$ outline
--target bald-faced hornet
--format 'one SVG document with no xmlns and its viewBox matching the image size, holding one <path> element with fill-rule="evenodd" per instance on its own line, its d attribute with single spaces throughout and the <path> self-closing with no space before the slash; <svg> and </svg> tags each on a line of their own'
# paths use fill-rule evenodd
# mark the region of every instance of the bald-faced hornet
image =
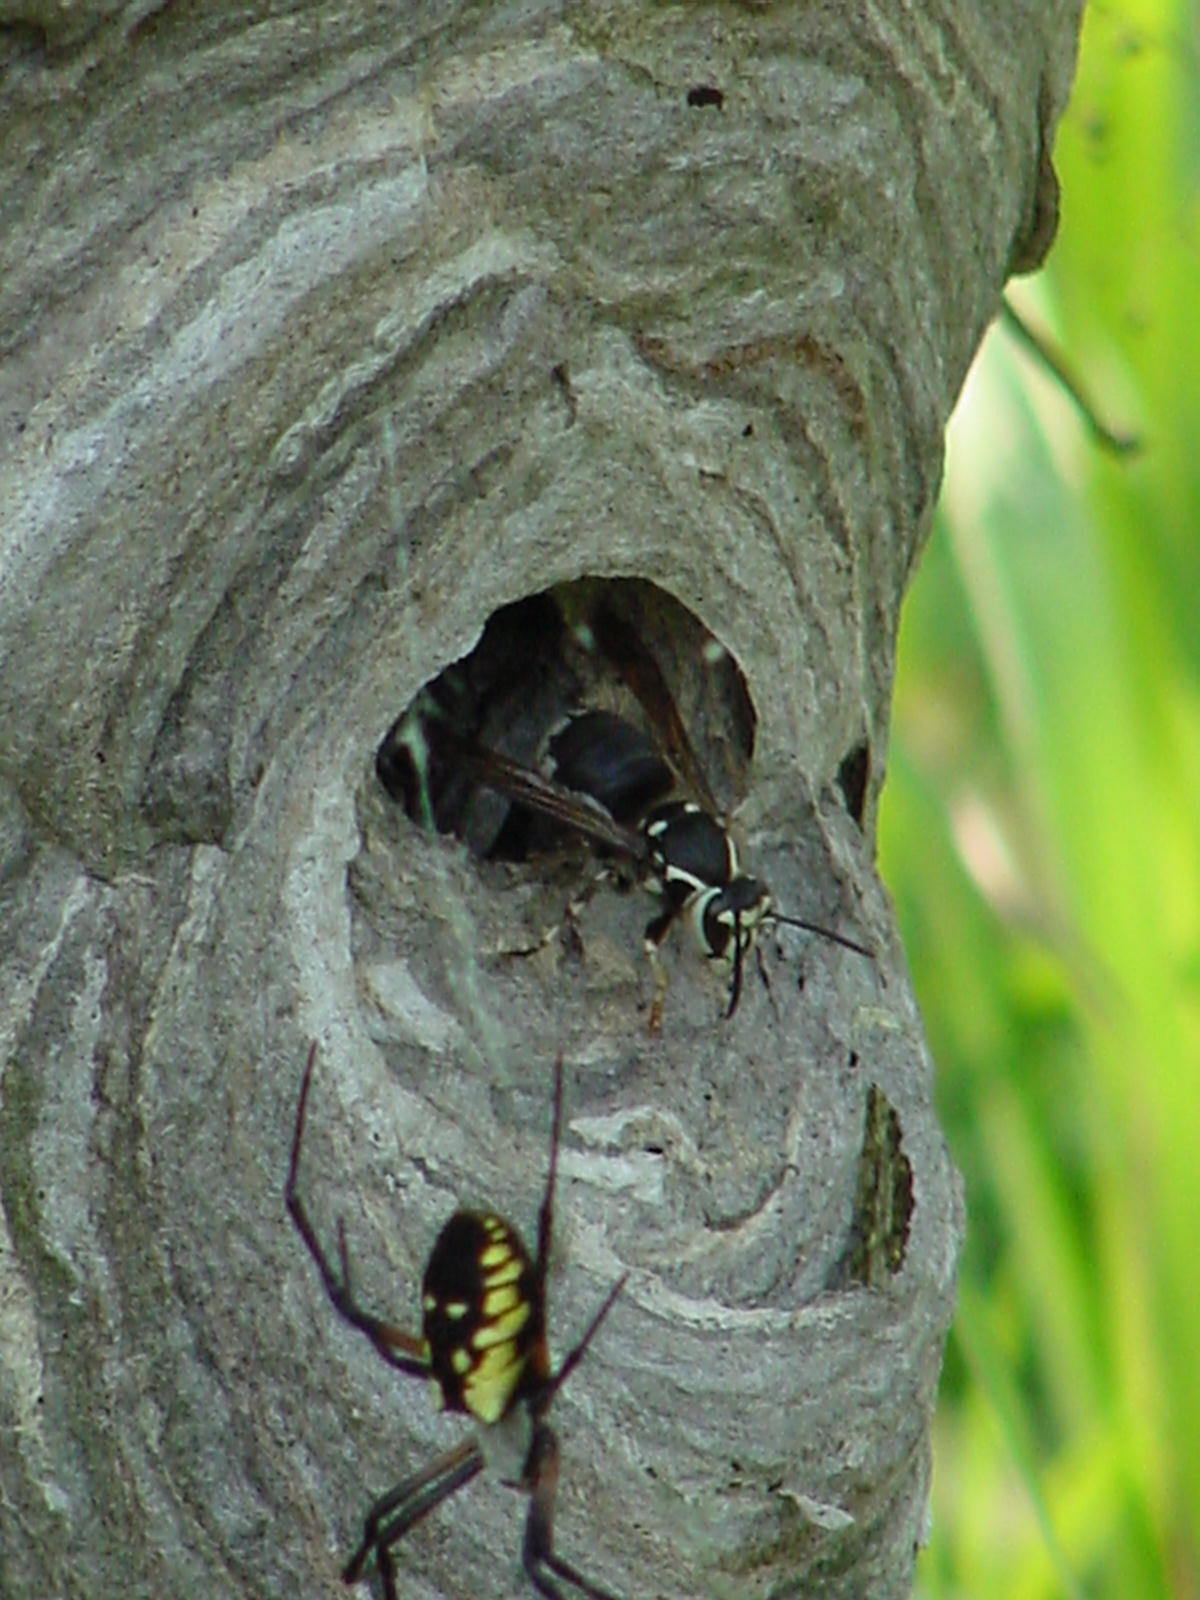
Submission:
<svg viewBox="0 0 1200 1600">
<path fill-rule="evenodd" d="M 592 709 L 573 714 L 548 742 L 548 773 L 539 772 L 459 733 L 428 695 L 395 724 L 377 757 L 379 776 L 393 796 L 405 798 L 411 814 L 415 794 L 437 791 L 448 773 L 464 775 L 550 820 L 581 833 L 632 863 L 641 882 L 664 900 L 663 910 L 648 923 L 643 940 L 657 979 L 650 1027 L 660 1023 L 664 979 L 657 952 L 673 925 L 682 918 L 689 921 L 703 955 L 730 968 L 726 1018 L 735 1013 L 742 993 L 744 964 L 760 926 L 772 922 L 806 929 L 867 957 L 869 948 L 826 927 L 775 911 L 765 884 L 741 870 L 735 842 L 711 806 L 680 796 L 681 778 L 647 733 L 616 712 Z"/>
</svg>

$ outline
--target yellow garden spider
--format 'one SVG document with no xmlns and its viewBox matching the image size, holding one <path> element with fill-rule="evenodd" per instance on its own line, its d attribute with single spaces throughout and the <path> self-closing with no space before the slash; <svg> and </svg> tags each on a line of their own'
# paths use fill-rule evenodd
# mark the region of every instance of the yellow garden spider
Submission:
<svg viewBox="0 0 1200 1600">
<path fill-rule="evenodd" d="M 558 1473 L 558 1444 L 545 1418 L 556 1393 L 582 1357 L 625 1282 L 624 1275 L 613 1286 L 581 1338 L 555 1372 L 551 1373 L 545 1327 L 545 1296 L 562 1107 L 562 1061 L 556 1063 L 549 1167 L 538 1219 L 537 1256 L 532 1260 L 515 1227 L 491 1212 L 457 1210 L 438 1235 L 422 1279 L 422 1336 L 411 1335 L 360 1308 L 353 1296 L 344 1221 L 337 1223 L 338 1266 L 336 1271 L 316 1235 L 296 1185 L 316 1044 L 308 1055 L 297 1108 L 285 1194 L 287 1208 L 318 1269 L 329 1298 L 339 1315 L 364 1333 L 382 1358 L 401 1373 L 426 1378 L 441 1409 L 469 1414 L 477 1424 L 476 1434 L 396 1485 L 368 1508 L 361 1541 L 341 1573 L 346 1584 L 359 1582 L 374 1557 L 387 1600 L 398 1600 L 393 1546 L 421 1519 L 487 1467 L 530 1496 L 521 1563 L 536 1591 L 552 1600 L 564 1600 L 549 1571 L 592 1600 L 616 1600 L 553 1552 L 553 1512 Z"/>
</svg>

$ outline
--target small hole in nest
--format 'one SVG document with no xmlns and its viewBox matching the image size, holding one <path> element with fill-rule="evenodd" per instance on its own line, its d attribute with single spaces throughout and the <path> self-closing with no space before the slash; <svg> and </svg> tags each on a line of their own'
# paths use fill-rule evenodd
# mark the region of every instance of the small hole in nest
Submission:
<svg viewBox="0 0 1200 1600">
<path fill-rule="evenodd" d="M 696 108 L 712 107 L 720 110 L 724 103 L 724 93 L 717 86 L 710 84 L 698 84 L 689 89 L 686 96 L 686 101 L 689 107 Z"/>
<path fill-rule="evenodd" d="M 870 773 L 870 751 L 869 746 L 864 740 L 852 748 L 843 758 L 838 769 L 837 782 L 848 812 L 858 826 L 862 828 Z"/>
</svg>

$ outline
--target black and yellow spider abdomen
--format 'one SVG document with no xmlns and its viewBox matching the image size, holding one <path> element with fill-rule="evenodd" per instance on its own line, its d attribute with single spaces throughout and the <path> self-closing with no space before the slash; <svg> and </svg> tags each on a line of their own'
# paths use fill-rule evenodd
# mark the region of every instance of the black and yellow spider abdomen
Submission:
<svg viewBox="0 0 1200 1600">
<path fill-rule="evenodd" d="M 468 1413 L 484 1424 L 497 1423 L 529 1389 L 545 1378 L 548 1370 L 543 1317 L 534 1265 L 517 1231 L 494 1213 L 458 1211 L 449 1219 L 436 1240 L 422 1282 L 423 1333 L 428 1351 L 431 1382 L 441 1408 Z"/>
</svg>

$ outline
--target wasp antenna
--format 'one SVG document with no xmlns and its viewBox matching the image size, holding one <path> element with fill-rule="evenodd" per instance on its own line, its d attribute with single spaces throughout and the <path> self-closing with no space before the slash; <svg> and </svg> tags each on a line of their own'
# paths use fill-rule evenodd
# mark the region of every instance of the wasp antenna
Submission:
<svg viewBox="0 0 1200 1600">
<path fill-rule="evenodd" d="M 875 959 L 875 952 L 868 947 L 846 936 L 840 934 L 824 926 L 802 919 L 786 916 L 773 911 L 767 913 L 765 920 L 800 928 L 814 933 L 853 951 L 869 959 Z"/>
</svg>

